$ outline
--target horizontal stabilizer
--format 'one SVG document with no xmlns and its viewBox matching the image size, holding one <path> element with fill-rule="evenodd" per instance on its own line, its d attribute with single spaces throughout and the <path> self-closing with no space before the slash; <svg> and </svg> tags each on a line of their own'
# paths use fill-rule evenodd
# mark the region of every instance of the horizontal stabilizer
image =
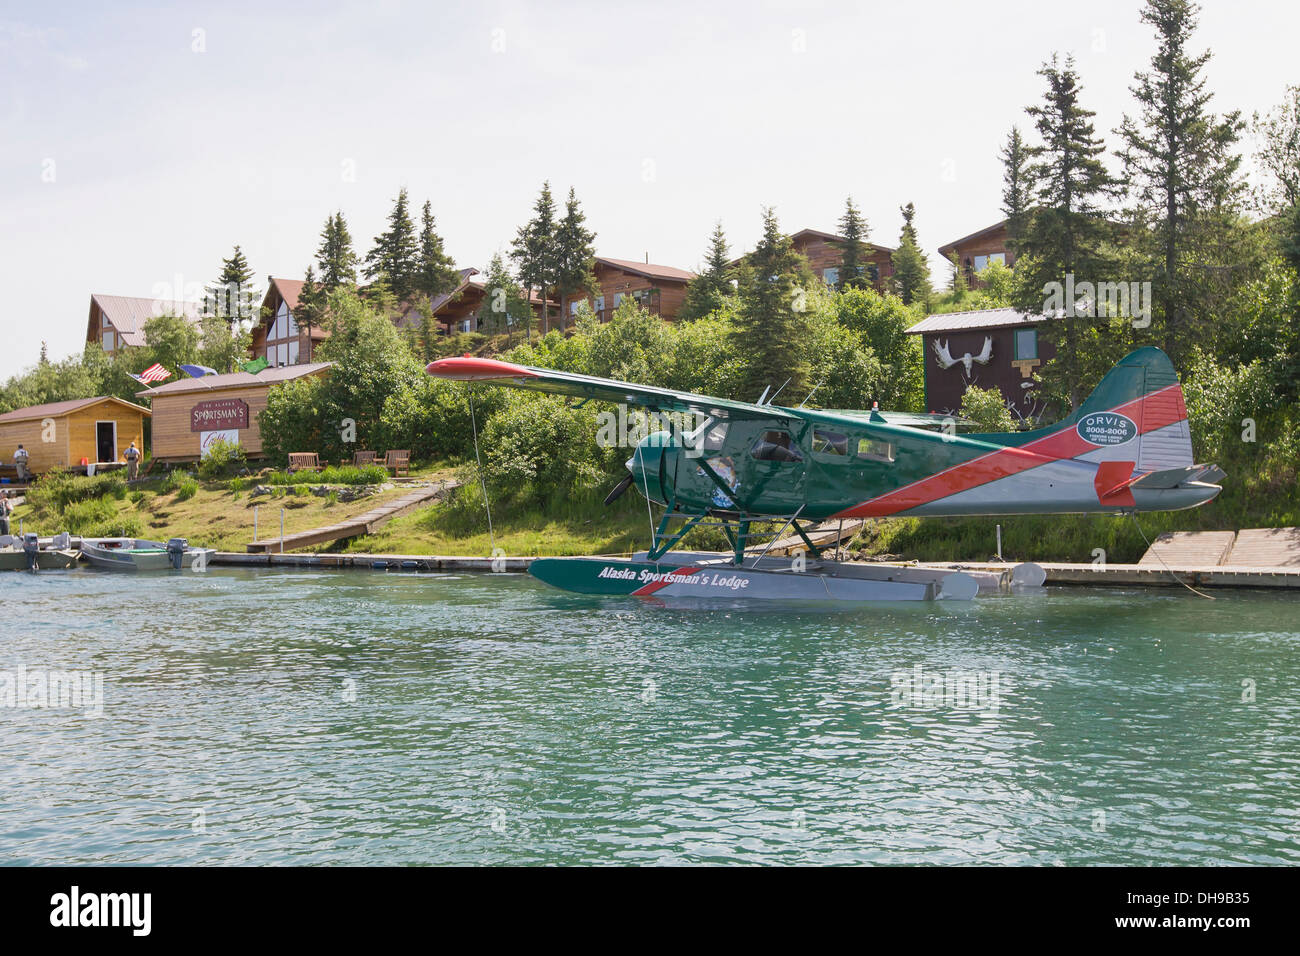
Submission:
<svg viewBox="0 0 1300 956">
<path fill-rule="evenodd" d="M 1193 483 L 1215 484 L 1225 477 L 1225 472 L 1216 465 L 1193 465 L 1184 467 L 1151 472 L 1139 477 L 1132 482 L 1132 487 L 1147 490 L 1171 489 Z"/>
</svg>

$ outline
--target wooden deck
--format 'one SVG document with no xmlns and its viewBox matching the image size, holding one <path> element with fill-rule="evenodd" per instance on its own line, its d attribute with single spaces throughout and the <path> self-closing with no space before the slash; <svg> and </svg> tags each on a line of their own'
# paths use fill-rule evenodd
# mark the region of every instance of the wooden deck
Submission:
<svg viewBox="0 0 1300 956">
<path fill-rule="evenodd" d="M 1204 532 L 1175 532 L 1161 534 L 1139 561 L 1139 566 L 1155 568 L 1252 568 L 1300 569 L 1300 528 L 1285 528 L 1245 529 L 1238 532 L 1226 531 Z"/>
<path fill-rule="evenodd" d="M 455 481 L 446 481 L 414 489 L 398 498 L 364 513 L 335 524 L 279 537 L 260 539 L 247 545 L 247 551 L 251 554 L 264 554 L 286 552 L 372 533 L 394 518 L 408 514 L 457 485 Z"/>
</svg>

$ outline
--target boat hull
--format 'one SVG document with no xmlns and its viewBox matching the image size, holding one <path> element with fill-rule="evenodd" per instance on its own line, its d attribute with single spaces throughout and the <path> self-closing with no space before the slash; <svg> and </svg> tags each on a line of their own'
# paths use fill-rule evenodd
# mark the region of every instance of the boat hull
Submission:
<svg viewBox="0 0 1300 956">
<path fill-rule="evenodd" d="M 132 539 L 101 539 L 96 541 L 84 540 L 81 546 L 81 552 L 92 567 L 111 571 L 144 572 L 173 570 L 172 557 L 163 543 Z M 197 562 L 204 567 L 215 549 L 186 548 L 182 556 L 182 569 L 192 569 Z"/>
<path fill-rule="evenodd" d="M 727 562 L 684 563 L 606 558 L 539 558 L 530 565 L 530 574 L 547 584 L 573 593 L 646 598 L 697 598 L 735 600 L 809 600 L 837 602 L 971 600 L 980 588 L 970 576 L 957 572 L 942 576 L 914 576 L 905 568 L 886 568 L 823 564 L 796 571 L 790 563 L 739 568 Z"/>
<path fill-rule="evenodd" d="M 37 553 L 36 570 L 55 570 L 73 568 L 81 557 L 78 551 L 62 549 L 54 550 L 42 549 Z M 28 570 L 27 555 L 22 549 L 2 549 L 0 553 L 0 571 L 11 570 Z"/>
</svg>

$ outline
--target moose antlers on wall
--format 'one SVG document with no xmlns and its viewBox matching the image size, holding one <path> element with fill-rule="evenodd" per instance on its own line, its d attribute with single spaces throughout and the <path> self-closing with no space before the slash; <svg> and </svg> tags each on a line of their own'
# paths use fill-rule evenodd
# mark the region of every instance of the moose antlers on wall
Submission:
<svg viewBox="0 0 1300 956">
<path fill-rule="evenodd" d="M 991 358 L 993 345 L 991 337 L 986 336 L 983 347 L 978 355 L 967 352 L 963 355 L 955 358 L 950 354 L 948 340 L 941 343 L 936 339 L 932 344 L 940 366 L 945 369 L 959 363 L 964 365 L 966 376 L 970 376 L 973 363 L 987 365 Z"/>
</svg>

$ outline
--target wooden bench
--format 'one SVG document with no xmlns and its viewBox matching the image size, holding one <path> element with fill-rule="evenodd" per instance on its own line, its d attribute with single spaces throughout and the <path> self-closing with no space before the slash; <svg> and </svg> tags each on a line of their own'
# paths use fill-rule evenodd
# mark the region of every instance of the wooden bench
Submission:
<svg viewBox="0 0 1300 956">
<path fill-rule="evenodd" d="M 287 472 L 292 473 L 299 470 L 320 470 L 319 457 L 318 453 L 289 453 L 288 457 L 289 463 Z"/>
<path fill-rule="evenodd" d="M 404 473 L 409 475 L 409 468 L 410 450 L 388 450 L 385 457 L 384 466 L 386 470 L 392 469 L 395 477 Z"/>
<path fill-rule="evenodd" d="M 357 451 L 354 455 L 353 465 L 357 467 L 363 467 L 375 464 L 377 455 L 376 451 Z"/>
</svg>

